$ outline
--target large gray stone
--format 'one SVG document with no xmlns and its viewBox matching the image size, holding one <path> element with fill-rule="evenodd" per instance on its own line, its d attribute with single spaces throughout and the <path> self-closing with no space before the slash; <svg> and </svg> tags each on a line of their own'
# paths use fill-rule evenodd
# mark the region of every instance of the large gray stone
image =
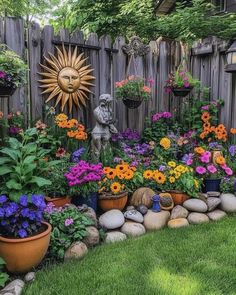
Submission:
<svg viewBox="0 0 236 295">
<path fill-rule="evenodd" d="M 187 218 L 189 223 L 192 224 L 199 224 L 207 222 L 209 222 L 209 219 L 207 215 L 202 213 L 193 212 L 189 214 L 188 218 Z"/>
<path fill-rule="evenodd" d="M 9 294 L 14 295 L 20 295 L 22 292 L 25 284 L 22 280 L 18 279 L 14 280 L 6 286 L 5 287 L 5 288 L 0 291 L 0 294 L 3 295 L 7 295 L 5 294 L 11 295 Z"/>
<path fill-rule="evenodd" d="M 99 232 L 96 227 L 90 226 L 86 228 L 87 234 L 87 236 L 81 241 L 84 242 L 87 246 L 88 247 L 92 247 L 98 244 L 99 244 L 100 236 L 99 237 Z"/>
<path fill-rule="evenodd" d="M 223 211 L 218 209 L 208 213 L 207 214 L 210 219 L 210 220 L 215 221 L 219 220 L 225 217 L 226 216 L 228 215 Z"/>
<path fill-rule="evenodd" d="M 187 209 L 180 205 L 177 205 L 172 209 L 170 219 L 186 218 L 187 218 L 187 217 L 189 213 Z"/>
<path fill-rule="evenodd" d="M 83 213 L 83 214 L 93 220 L 96 227 L 97 227 L 97 222 L 98 224 L 97 217 L 96 213 L 94 209 L 90 207 L 88 207 L 86 212 Z"/>
<path fill-rule="evenodd" d="M 149 209 L 147 213 L 144 217 L 144 225 L 147 231 L 148 230 L 158 230 L 166 226 L 167 223 L 170 217 L 170 212 L 168 211 L 154 212 L 150 210 Z"/>
<path fill-rule="evenodd" d="M 105 243 L 113 243 L 122 241 L 126 239 L 127 239 L 126 233 L 125 235 L 124 233 L 117 231 L 112 231 L 114 232 L 109 232 L 106 234 Z"/>
<path fill-rule="evenodd" d="M 146 231 L 144 226 L 142 224 L 134 222 L 127 222 L 122 226 L 121 231 L 121 232 L 128 236 L 133 236 L 131 237 L 139 236 L 145 234 Z"/>
<path fill-rule="evenodd" d="M 220 205 L 221 201 L 221 199 L 216 197 L 208 197 L 207 202 L 208 210 L 209 212 L 212 211 Z"/>
<path fill-rule="evenodd" d="M 188 226 L 189 224 L 188 220 L 185 218 L 179 218 L 175 219 L 171 219 L 168 223 L 168 227 L 171 228 L 178 228 Z"/>
<path fill-rule="evenodd" d="M 144 219 L 142 214 L 136 210 L 128 210 L 130 211 L 126 211 L 124 214 L 124 217 L 127 219 L 140 223 L 142 223 Z"/>
<path fill-rule="evenodd" d="M 105 228 L 108 229 L 116 229 L 120 227 L 124 224 L 125 221 L 123 213 L 119 210 L 115 209 L 108 211 L 100 216 L 99 221 L 100 225 Z"/>
<path fill-rule="evenodd" d="M 88 249 L 85 243 L 81 242 L 75 242 L 66 250 L 64 258 L 66 260 L 73 259 L 77 259 L 81 258 L 88 253 Z"/>
<path fill-rule="evenodd" d="M 137 208 L 137 210 L 143 215 L 144 215 L 148 212 L 148 208 L 144 205 L 140 204 L 142 205 L 138 205 Z"/>
<path fill-rule="evenodd" d="M 208 197 L 219 197 L 220 196 L 220 192 L 214 191 L 208 191 L 207 194 Z"/>
<path fill-rule="evenodd" d="M 195 212 L 203 213 L 207 211 L 207 206 L 205 202 L 201 200 L 197 199 L 188 199 L 190 200 L 186 200 L 183 204 L 183 205 L 187 210 Z"/>
<path fill-rule="evenodd" d="M 221 204 L 220 208 L 224 211 L 228 213 L 232 213 L 236 212 L 236 196 L 234 194 L 226 193 L 225 194 L 221 194 L 220 198 L 221 200 Z"/>
</svg>

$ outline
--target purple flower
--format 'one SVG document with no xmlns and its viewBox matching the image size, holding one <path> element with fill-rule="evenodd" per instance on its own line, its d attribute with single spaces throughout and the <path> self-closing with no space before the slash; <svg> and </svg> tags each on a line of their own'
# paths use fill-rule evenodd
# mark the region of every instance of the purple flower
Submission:
<svg viewBox="0 0 236 295">
<path fill-rule="evenodd" d="M 166 166 L 162 165 L 160 165 L 158 170 L 161 172 L 165 170 Z"/>
<path fill-rule="evenodd" d="M 229 153 L 230 153 L 232 157 L 234 157 L 236 153 L 236 145 L 231 145 L 229 148 Z"/>
<path fill-rule="evenodd" d="M 4 209 L 2 208 L 0 208 L 0 218 L 4 217 Z"/>
<path fill-rule="evenodd" d="M 24 238 L 27 237 L 27 233 L 26 230 L 22 229 L 21 228 L 18 232 L 18 234 L 20 238 Z"/>
<path fill-rule="evenodd" d="M 200 166 L 199 166 L 197 167 L 196 168 L 196 172 L 199 174 L 205 174 L 206 173 L 206 169 L 204 167 Z"/>
<path fill-rule="evenodd" d="M 213 174 L 217 172 L 217 170 L 215 166 L 211 164 L 207 166 L 207 170 L 211 173 Z"/>
<path fill-rule="evenodd" d="M 7 199 L 6 195 L 1 195 L 0 198 L 0 204 L 2 204 L 6 202 L 7 200 Z"/>
<path fill-rule="evenodd" d="M 73 225 L 74 220 L 71 218 L 67 218 L 64 223 L 65 226 L 67 227 L 71 225 L 72 223 Z"/>
<path fill-rule="evenodd" d="M 6 218 L 7 217 L 9 217 L 15 214 L 18 209 L 18 205 L 16 203 L 12 202 L 11 201 L 5 209 Z"/>
<path fill-rule="evenodd" d="M 19 202 L 22 206 L 26 207 L 28 204 L 28 197 L 26 195 L 22 195 L 19 200 Z"/>
<path fill-rule="evenodd" d="M 25 230 L 26 229 L 30 226 L 29 225 L 28 221 L 24 221 L 22 224 L 22 226 Z"/>
<path fill-rule="evenodd" d="M 44 197 L 41 195 L 32 195 L 32 203 L 37 207 L 41 209 L 44 209 L 46 206 L 46 202 L 45 204 Z"/>
<path fill-rule="evenodd" d="M 0 78 L 3 79 L 6 77 L 6 73 L 4 71 L 0 71 Z"/>
<path fill-rule="evenodd" d="M 77 150 L 72 153 L 72 157 L 70 158 L 72 158 L 72 162 L 77 163 L 79 162 L 80 158 L 85 151 L 86 149 L 82 147 L 83 148 L 81 148 Z"/>
<path fill-rule="evenodd" d="M 11 126 L 8 130 L 9 134 L 16 135 L 21 132 L 22 129 L 16 126 Z"/>
</svg>

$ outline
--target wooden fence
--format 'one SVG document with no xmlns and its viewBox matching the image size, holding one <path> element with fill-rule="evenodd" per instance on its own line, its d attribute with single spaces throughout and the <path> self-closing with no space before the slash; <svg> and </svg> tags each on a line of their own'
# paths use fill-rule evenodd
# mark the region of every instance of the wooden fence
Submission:
<svg viewBox="0 0 236 295">
<path fill-rule="evenodd" d="M 31 122 L 43 117 L 43 106 L 46 97 L 41 95 L 38 81 L 41 77 L 37 73 L 41 71 L 39 64 L 43 62 L 43 55 L 48 56 L 48 52 L 55 53 L 55 44 L 62 42 L 73 45 L 79 44 L 80 52 L 83 52 L 94 70 L 93 74 L 96 78 L 95 86 L 91 89 L 95 95 L 91 95 L 86 109 L 80 110 L 73 110 L 73 117 L 78 118 L 90 128 L 94 126 L 93 110 L 98 104 L 98 96 L 103 93 L 110 93 L 114 96 L 114 82 L 124 79 L 127 74 L 134 74 L 134 66 L 129 67 L 129 56 L 122 50 L 122 46 L 128 42 L 122 37 L 117 37 L 113 43 L 108 35 L 98 38 L 97 34 L 92 33 L 85 39 L 82 32 L 78 31 L 71 34 L 64 29 L 56 35 L 52 27 L 48 25 L 41 29 L 38 23 L 32 23 L 26 31 L 24 27 L 24 20 L 17 18 L 0 19 L 0 42 L 5 43 L 28 61 L 29 69 L 29 82 L 27 86 L 17 90 L 15 94 L 9 99 L 0 97 L 0 109 L 4 112 L 22 110 Z M 183 46 L 178 42 L 166 39 L 160 39 L 149 43 L 150 50 L 145 56 L 138 56 L 135 60 L 137 74 L 146 78 L 151 78 L 155 81 L 152 90 L 152 99 L 148 102 L 144 102 L 138 109 L 132 110 L 127 109 L 120 101 L 114 102 L 114 116 L 117 121 L 117 126 L 120 131 L 129 127 L 139 130 L 143 129 L 145 118 L 153 112 L 160 111 L 177 111 L 179 102 L 175 98 L 164 92 L 163 87 L 171 71 L 175 70 L 180 63 L 183 55 Z M 225 100 L 225 106 L 221 114 L 223 122 L 229 127 L 233 124 L 236 128 L 236 114 L 234 114 L 235 89 L 236 85 L 231 75 L 224 72 L 224 66 L 226 62 L 225 51 L 221 41 L 214 39 L 212 45 L 213 51 L 199 54 L 206 45 L 197 44 L 188 56 L 189 66 L 194 76 L 202 81 L 203 85 L 211 87 L 211 98 L 216 99 L 220 97 Z"/>
</svg>

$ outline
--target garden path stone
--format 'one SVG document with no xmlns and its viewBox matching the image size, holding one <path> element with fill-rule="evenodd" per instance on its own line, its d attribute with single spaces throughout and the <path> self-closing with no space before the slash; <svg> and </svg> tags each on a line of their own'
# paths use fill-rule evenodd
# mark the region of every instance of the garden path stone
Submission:
<svg viewBox="0 0 236 295">
<path fill-rule="evenodd" d="M 179 218 L 175 219 L 171 219 L 168 223 L 168 227 L 171 228 L 178 228 L 188 226 L 189 224 L 188 220 L 185 218 Z"/>
<path fill-rule="evenodd" d="M 35 280 L 36 274 L 35 272 L 30 272 L 26 274 L 24 278 L 24 281 L 27 282 L 31 282 Z"/>
<path fill-rule="evenodd" d="M 221 200 L 221 204 L 220 208 L 224 211 L 228 213 L 232 213 L 236 212 L 236 196 L 234 194 L 226 193 L 225 194 L 221 194 L 220 198 Z"/>
<path fill-rule="evenodd" d="M 128 236 L 130 236 L 134 237 L 139 236 L 145 234 L 146 231 L 144 226 L 142 224 L 134 222 L 127 222 L 122 226 L 121 231 L 121 232 Z"/>
<path fill-rule="evenodd" d="M 114 231 L 112 232 L 108 232 L 105 239 L 105 243 L 113 243 L 122 241 L 128 238 L 127 237 L 124 233 L 118 231 Z"/>
<path fill-rule="evenodd" d="M 207 200 L 208 211 L 210 211 L 208 212 L 212 211 L 220 205 L 221 201 L 221 199 L 216 197 L 209 197 Z"/>
<path fill-rule="evenodd" d="M 187 209 L 180 205 L 177 205 L 172 209 L 170 219 L 186 218 L 187 217 L 189 213 Z"/>
<path fill-rule="evenodd" d="M 219 220 L 225 217 L 226 216 L 227 216 L 226 212 L 225 212 L 221 210 L 218 209 L 213 211 L 211 212 L 210 212 L 207 214 L 210 219 L 210 220 L 215 221 Z"/>
<path fill-rule="evenodd" d="M 142 205 L 138 205 L 137 208 L 137 210 L 143 215 L 144 215 L 148 212 L 148 208 L 144 205 L 140 204 Z"/>
<path fill-rule="evenodd" d="M 81 241 L 87 245 L 87 247 L 92 247 L 98 244 L 99 244 L 100 236 L 99 237 L 99 232 L 96 227 L 92 226 L 88 226 L 87 228 L 86 226 L 87 236 Z"/>
<path fill-rule="evenodd" d="M 188 218 L 187 218 L 189 223 L 192 224 L 199 224 L 207 222 L 209 222 L 209 218 L 206 214 L 195 212 L 193 212 L 189 214 Z"/>
<path fill-rule="evenodd" d="M 88 217 L 94 221 L 96 227 L 97 227 L 98 221 L 97 222 L 97 217 L 96 213 L 93 208 L 89 207 L 88 207 L 87 211 L 83 213 L 84 215 Z"/>
<path fill-rule="evenodd" d="M 100 225 L 105 228 L 108 229 L 116 229 L 120 227 L 124 224 L 125 220 L 123 213 L 119 210 L 115 209 L 111 209 L 113 210 L 108 211 L 100 216 L 99 221 Z"/>
<path fill-rule="evenodd" d="M 0 294 L 3 295 L 8 295 L 6 294 L 11 295 L 9 294 L 14 295 L 20 295 L 22 292 L 25 284 L 22 280 L 18 279 L 14 280 L 6 286 L 5 287 L 5 288 L 0 291 Z"/>
<path fill-rule="evenodd" d="M 170 217 L 170 213 L 169 211 L 153 212 L 152 210 L 148 210 L 147 214 L 144 217 L 144 225 L 147 231 L 148 230 L 158 230 L 166 226 L 167 222 L 168 221 Z"/>
<path fill-rule="evenodd" d="M 126 211 L 124 214 L 124 217 L 127 219 L 140 223 L 142 223 L 144 219 L 142 214 L 139 211 L 135 210 L 128 210 L 130 211 Z"/>
<path fill-rule="evenodd" d="M 75 242 L 66 250 L 64 258 L 66 260 L 73 259 L 77 259 L 81 258 L 88 253 L 88 249 L 85 243 L 81 242 Z"/>
<path fill-rule="evenodd" d="M 190 211 L 202 213 L 206 212 L 208 208 L 207 207 L 206 203 L 204 201 L 197 199 L 188 199 L 190 200 L 186 200 L 183 204 L 183 205 L 186 209 Z"/>
</svg>

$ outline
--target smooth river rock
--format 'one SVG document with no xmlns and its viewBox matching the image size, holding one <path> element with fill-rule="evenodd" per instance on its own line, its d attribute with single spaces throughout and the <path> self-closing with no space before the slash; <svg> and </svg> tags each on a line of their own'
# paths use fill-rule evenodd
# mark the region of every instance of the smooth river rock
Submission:
<svg viewBox="0 0 236 295">
<path fill-rule="evenodd" d="M 210 219 L 210 220 L 215 221 L 219 220 L 225 217 L 226 216 L 228 215 L 223 211 L 218 209 L 216 210 L 215 210 L 211 212 L 210 212 L 207 214 Z"/>
<path fill-rule="evenodd" d="M 192 224 L 199 224 L 207 222 L 209 222 L 209 218 L 206 214 L 194 212 L 193 212 L 189 214 L 188 218 L 187 218 L 189 223 Z"/>
<path fill-rule="evenodd" d="M 178 228 L 188 226 L 189 224 L 188 220 L 185 218 L 179 218 L 175 219 L 171 219 L 168 223 L 168 227 L 171 228 Z"/>
<path fill-rule="evenodd" d="M 144 219 L 142 214 L 139 211 L 135 210 L 128 210 L 130 211 L 126 211 L 124 214 L 124 217 L 127 219 L 140 223 L 142 223 Z"/>
<path fill-rule="evenodd" d="M 64 258 L 66 260 L 73 259 L 77 259 L 81 258 L 88 253 L 88 249 L 85 243 L 81 242 L 75 242 L 66 250 Z"/>
<path fill-rule="evenodd" d="M 34 281 L 36 276 L 35 272 L 28 272 L 24 277 L 24 281 L 26 282 L 30 282 Z"/>
<path fill-rule="evenodd" d="M 144 225 L 147 230 L 158 230 L 166 226 L 167 223 L 170 217 L 170 212 L 168 211 L 154 212 L 150 210 L 149 209 L 147 213 L 144 217 Z"/>
<path fill-rule="evenodd" d="M 82 214 L 93 220 L 96 227 L 97 227 L 97 222 L 98 224 L 97 217 L 96 213 L 94 209 L 90 207 L 88 207 L 86 212 L 85 212 Z"/>
<path fill-rule="evenodd" d="M 118 231 L 114 231 L 112 232 L 108 232 L 106 235 L 105 239 L 105 243 L 113 243 L 122 241 L 126 239 L 127 239 L 127 238 L 126 234 L 123 233 Z"/>
<path fill-rule="evenodd" d="M 224 211 L 228 213 L 232 213 L 236 212 L 236 196 L 234 194 L 226 193 L 225 194 L 221 194 L 220 198 L 221 200 L 221 204 L 220 208 Z"/>
<path fill-rule="evenodd" d="M 202 213 L 206 212 L 208 208 L 207 207 L 206 203 L 204 201 L 197 199 L 188 199 L 190 200 L 186 200 L 183 204 L 183 205 L 186 209 L 190 211 Z"/>
<path fill-rule="evenodd" d="M 175 206 L 173 209 L 172 208 L 170 219 L 176 219 L 183 218 L 187 218 L 187 217 L 189 213 L 187 209 L 180 205 Z"/>
<path fill-rule="evenodd" d="M 122 226 L 121 231 L 121 232 L 128 236 L 133 236 L 131 237 L 139 236 L 145 234 L 146 231 L 144 226 L 142 224 L 134 222 L 127 222 Z"/>
<path fill-rule="evenodd" d="M 208 191 L 207 194 L 208 197 L 219 197 L 220 196 L 220 192 L 214 191 Z"/>
<path fill-rule="evenodd" d="M 216 197 L 209 197 L 207 200 L 208 212 L 209 210 L 209 212 L 214 210 L 215 209 L 220 205 L 221 201 L 221 199 Z"/>
<path fill-rule="evenodd" d="M 3 295 L 20 295 L 22 292 L 25 284 L 22 280 L 18 279 L 17 279 L 15 280 L 14 280 L 7 285 L 6 284 L 5 288 L 0 291 L 0 294 Z"/>
<path fill-rule="evenodd" d="M 123 213 L 119 210 L 115 209 L 111 209 L 113 210 L 108 211 L 100 216 L 99 221 L 100 225 L 105 228 L 108 229 L 115 229 L 120 227 L 124 224 L 125 220 Z"/>
<path fill-rule="evenodd" d="M 97 228 L 93 226 L 88 226 L 87 228 L 86 226 L 87 236 L 81 241 L 84 242 L 87 246 L 88 247 L 92 247 L 98 244 L 99 244 L 100 237 L 99 232 Z"/>
<path fill-rule="evenodd" d="M 144 205 L 140 204 L 142 205 L 138 205 L 137 208 L 137 209 L 141 214 L 145 215 L 148 211 L 148 208 Z"/>
</svg>

